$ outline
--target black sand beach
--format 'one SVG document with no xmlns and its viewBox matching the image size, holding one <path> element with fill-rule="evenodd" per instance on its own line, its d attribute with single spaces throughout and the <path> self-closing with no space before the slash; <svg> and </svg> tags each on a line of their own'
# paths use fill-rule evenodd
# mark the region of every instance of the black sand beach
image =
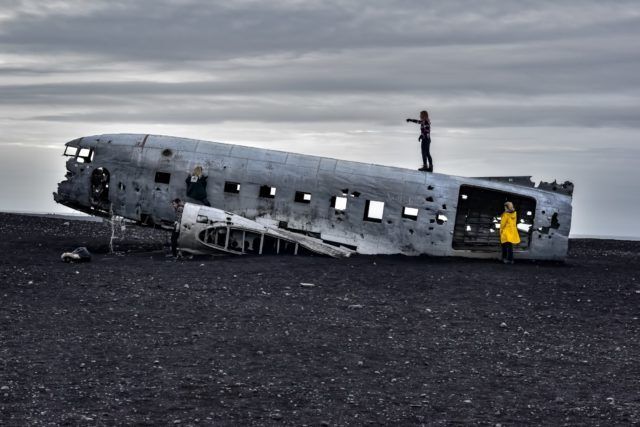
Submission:
<svg viewBox="0 0 640 427">
<path fill-rule="evenodd" d="M 166 257 L 166 232 L 130 226 L 116 243 L 117 254 L 108 253 L 109 227 L 101 223 L 0 213 L 0 425 L 374 425 L 631 425 L 640 421 L 640 241 L 572 240 L 566 264 L 521 262 L 509 267 L 494 261 L 391 256 L 358 256 L 348 259 L 285 256 L 245 257 L 199 257 L 177 261 Z M 85 245 L 94 255 L 90 263 L 64 264 L 59 254 Z"/>
</svg>

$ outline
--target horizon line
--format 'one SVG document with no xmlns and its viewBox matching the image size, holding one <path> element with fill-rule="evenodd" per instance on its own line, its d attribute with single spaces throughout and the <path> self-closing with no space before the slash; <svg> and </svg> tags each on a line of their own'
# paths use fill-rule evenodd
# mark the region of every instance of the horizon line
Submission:
<svg viewBox="0 0 640 427">
<path fill-rule="evenodd" d="M 0 213 L 44 217 L 58 217 L 64 219 L 91 221 L 99 222 L 103 220 L 103 218 L 94 216 L 79 212 L 62 213 L 30 211 L 20 211 L 0 210 Z M 568 239 L 590 239 L 632 241 L 640 241 L 640 236 L 603 235 L 585 234 L 570 234 Z"/>
</svg>

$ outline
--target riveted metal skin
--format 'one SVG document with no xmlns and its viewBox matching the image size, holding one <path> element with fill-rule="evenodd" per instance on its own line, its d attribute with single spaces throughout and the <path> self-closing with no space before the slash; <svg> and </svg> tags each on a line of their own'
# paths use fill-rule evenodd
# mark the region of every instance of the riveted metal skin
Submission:
<svg viewBox="0 0 640 427">
<path fill-rule="evenodd" d="M 187 198 L 185 179 L 195 166 L 201 166 L 208 177 L 207 194 L 212 208 L 227 212 L 265 227 L 286 232 L 288 237 L 305 236 L 330 246 L 346 248 L 361 254 L 396 254 L 498 258 L 500 250 L 496 217 L 501 214 L 503 201 L 514 200 L 526 210 L 518 213 L 523 222 L 520 231 L 523 242 L 515 250 L 518 259 L 562 260 L 566 257 L 571 223 L 573 184 L 542 183 L 536 186 L 524 177 L 470 178 L 213 142 L 165 136 L 134 134 L 105 134 L 79 138 L 65 144 L 83 154 L 67 155 L 67 174 L 53 197 L 57 202 L 86 213 L 103 216 L 118 215 L 144 225 L 173 227 L 174 212 L 170 202 L 177 197 L 191 203 L 199 203 Z M 182 231 L 181 246 L 188 247 L 188 241 L 197 239 L 196 233 Z M 334 209 L 336 198 L 346 199 L 346 209 Z M 405 208 L 417 209 L 417 217 L 404 215 Z M 264 186 L 270 187 L 270 197 L 259 197 Z M 300 193 L 306 194 L 303 204 L 295 199 Z M 365 210 L 371 206 L 376 206 L 377 212 Z"/>
</svg>

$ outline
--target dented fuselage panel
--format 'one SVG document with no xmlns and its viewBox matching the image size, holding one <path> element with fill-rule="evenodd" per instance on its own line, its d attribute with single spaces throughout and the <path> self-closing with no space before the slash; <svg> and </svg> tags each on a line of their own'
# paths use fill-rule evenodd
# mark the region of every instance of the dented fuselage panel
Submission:
<svg viewBox="0 0 640 427">
<path fill-rule="evenodd" d="M 67 177 L 59 185 L 54 197 L 57 202 L 90 214 L 106 216 L 114 214 L 148 225 L 172 226 L 175 214 L 169 202 L 175 198 L 198 203 L 186 197 L 185 178 L 199 164 L 208 176 L 208 199 L 214 209 L 233 214 L 273 230 L 296 236 L 363 254 L 390 254 L 452 256 L 490 258 L 499 257 L 499 218 L 506 200 L 514 201 L 518 213 L 521 242 L 515 249 L 518 258 L 561 260 L 567 253 L 572 210 L 571 183 L 530 186 L 520 176 L 516 183 L 511 177 L 468 178 L 234 145 L 164 136 L 125 134 L 112 134 L 84 137 L 67 143 Z M 197 233 L 181 231 L 180 246 L 186 249 L 197 244 Z M 243 242 L 253 250 L 253 242 Z"/>
</svg>

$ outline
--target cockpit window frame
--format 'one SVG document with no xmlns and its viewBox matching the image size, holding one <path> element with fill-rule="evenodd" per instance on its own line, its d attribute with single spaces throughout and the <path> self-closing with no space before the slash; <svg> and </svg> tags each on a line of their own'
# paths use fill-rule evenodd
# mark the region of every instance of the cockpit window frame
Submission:
<svg viewBox="0 0 640 427">
<path fill-rule="evenodd" d="M 92 163 L 94 156 L 94 148 L 90 147 L 86 147 L 70 145 L 67 145 L 63 154 L 63 156 L 70 157 L 74 158 L 75 161 L 79 163 Z"/>
<path fill-rule="evenodd" d="M 69 157 L 76 157 L 79 151 L 79 147 L 73 146 L 68 145 L 67 147 L 66 145 L 63 155 Z"/>
</svg>

